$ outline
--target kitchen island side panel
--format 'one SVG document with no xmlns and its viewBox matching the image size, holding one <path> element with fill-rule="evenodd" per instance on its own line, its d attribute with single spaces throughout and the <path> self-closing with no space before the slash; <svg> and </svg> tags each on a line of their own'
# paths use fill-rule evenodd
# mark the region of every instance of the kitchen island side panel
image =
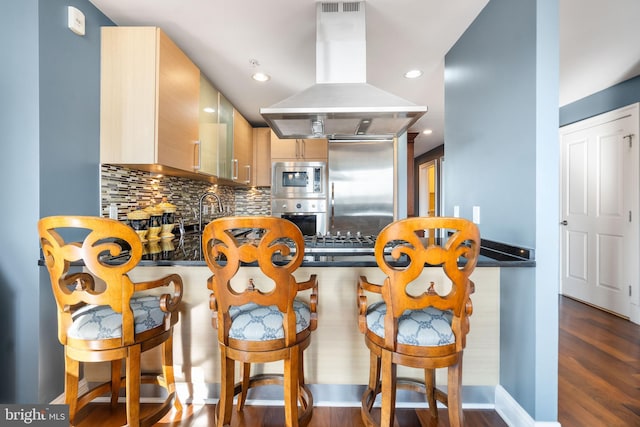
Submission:
<svg viewBox="0 0 640 427">
<path fill-rule="evenodd" d="M 305 379 L 308 384 L 337 384 L 362 385 L 368 383 L 369 354 L 362 335 L 359 331 L 356 282 L 359 275 L 365 275 L 370 282 L 382 283 L 382 273 L 376 267 L 328 267 L 318 268 L 302 267 L 294 274 L 299 281 L 306 280 L 310 274 L 317 274 L 319 282 L 318 327 L 312 334 L 311 344 L 304 354 Z M 211 273 L 207 267 L 137 267 L 129 276 L 135 281 L 147 280 L 173 273 L 181 274 L 184 282 L 184 293 L 180 320 L 174 330 L 174 363 L 177 383 L 186 383 L 194 395 L 189 398 L 218 398 L 207 394 L 217 387 L 209 387 L 220 382 L 219 353 L 216 330 L 211 326 L 211 313 L 209 309 L 209 291 L 205 284 Z M 463 365 L 463 385 L 495 386 L 499 384 L 499 287 L 500 267 L 479 267 L 471 275 L 477 291 L 472 295 L 473 311 Z M 243 286 L 252 278 L 258 287 L 268 287 L 257 267 L 242 267 L 233 284 Z M 107 380 L 109 376 L 108 364 L 96 364 L 85 369 L 87 381 Z M 160 353 L 156 349 L 143 357 L 142 371 L 160 371 Z M 442 283 L 444 279 L 442 268 L 426 268 L 419 281 Z M 398 377 L 423 378 L 421 370 L 399 367 Z M 277 372 L 282 370 L 281 362 L 259 366 L 255 372 Z M 446 384 L 446 370 L 438 370 L 437 384 Z"/>
</svg>

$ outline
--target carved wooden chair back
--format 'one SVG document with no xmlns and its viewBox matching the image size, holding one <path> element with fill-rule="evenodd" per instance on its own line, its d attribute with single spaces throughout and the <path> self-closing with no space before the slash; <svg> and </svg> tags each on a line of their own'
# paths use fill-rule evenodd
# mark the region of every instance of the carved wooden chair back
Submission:
<svg viewBox="0 0 640 427">
<path fill-rule="evenodd" d="M 249 303 L 253 303 L 263 306 L 276 306 L 284 315 L 285 346 L 296 342 L 296 319 L 292 304 L 299 290 L 303 290 L 293 274 L 302 263 L 304 255 L 304 239 L 298 227 L 289 221 L 274 217 L 227 217 L 212 221 L 203 231 L 203 248 L 205 260 L 213 273 L 207 284 L 212 291 L 217 315 L 216 319 L 220 342 L 229 343 L 228 331 L 231 323 L 230 309 Z M 253 282 L 247 282 L 244 288 L 233 287 L 231 282 L 243 263 L 256 263 L 260 270 L 272 282 L 262 288 L 256 288 Z M 315 324 L 317 317 L 313 315 L 312 320 Z"/>
</svg>

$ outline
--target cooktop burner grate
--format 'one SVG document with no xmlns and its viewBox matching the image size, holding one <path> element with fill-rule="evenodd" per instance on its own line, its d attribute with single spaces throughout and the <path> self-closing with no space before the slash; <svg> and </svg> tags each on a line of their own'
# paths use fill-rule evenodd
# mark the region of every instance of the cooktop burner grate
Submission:
<svg viewBox="0 0 640 427">
<path fill-rule="evenodd" d="M 305 236 L 305 251 L 312 252 L 320 252 L 324 251 L 331 252 L 356 252 L 360 253 L 365 252 L 372 253 L 375 245 L 375 236 L 364 236 L 358 235 L 354 236 L 350 235 L 316 235 L 314 236 Z"/>
</svg>

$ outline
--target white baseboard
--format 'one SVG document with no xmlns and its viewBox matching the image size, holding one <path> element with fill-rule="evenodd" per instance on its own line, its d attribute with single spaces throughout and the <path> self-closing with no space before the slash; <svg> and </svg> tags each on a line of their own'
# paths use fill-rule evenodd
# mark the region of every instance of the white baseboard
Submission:
<svg viewBox="0 0 640 427">
<path fill-rule="evenodd" d="M 498 385 L 495 391 L 495 409 L 508 426 L 513 427 L 561 427 L 560 422 L 536 422 L 517 402 L 502 386 Z"/>
<path fill-rule="evenodd" d="M 630 321 L 636 324 L 640 324 L 640 306 L 632 303 L 630 306 Z"/>
<path fill-rule="evenodd" d="M 89 386 L 86 380 L 87 379 L 82 378 L 84 379 L 79 380 L 78 387 L 78 394 L 81 395 L 89 390 Z M 64 392 L 63 392 L 51 401 L 50 404 L 65 404 L 65 396 Z"/>
</svg>

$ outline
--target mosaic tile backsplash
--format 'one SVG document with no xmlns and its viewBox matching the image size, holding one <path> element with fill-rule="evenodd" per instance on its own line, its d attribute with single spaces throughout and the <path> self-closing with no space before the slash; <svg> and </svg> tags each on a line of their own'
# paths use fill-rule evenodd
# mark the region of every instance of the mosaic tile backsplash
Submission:
<svg viewBox="0 0 640 427">
<path fill-rule="evenodd" d="M 129 212 L 162 202 L 165 197 L 167 201 L 177 206 L 177 217 L 184 219 L 185 225 L 193 225 L 198 224 L 198 201 L 201 195 L 208 191 L 214 191 L 221 199 L 226 215 L 246 216 L 251 215 L 271 215 L 270 198 L 270 187 L 260 187 L 244 188 L 213 184 L 207 182 L 169 176 L 161 176 L 151 173 L 103 163 L 101 167 L 101 212 L 103 217 L 109 217 L 110 208 L 113 203 L 117 208 L 119 221 L 126 221 Z M 203 216 L 203 224 L 208 222 L 220 215 L 217 211 L 217 205 L 212 198 L 206 198 L 204 204 L 210 204 L 207 208 L 208 214 Z"/>
</svg>

